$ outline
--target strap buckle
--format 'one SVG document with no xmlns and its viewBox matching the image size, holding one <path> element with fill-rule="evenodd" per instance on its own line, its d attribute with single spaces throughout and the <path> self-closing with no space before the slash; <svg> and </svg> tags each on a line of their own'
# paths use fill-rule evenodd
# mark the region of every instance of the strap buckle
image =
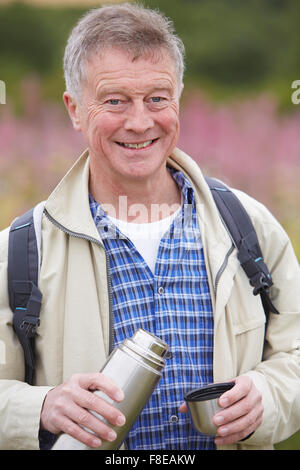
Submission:
<svg viewBox="0 0 300 470">
<path fill-rule="evenodd" d="M 34 316 L 29 316 L 29 315 L 24 318 L 20 325 L 20 329 L 23 330 L 25 329 L 25 335 L 29 338 L 35 337 L 34 336 L 35 334 L 37 329 L 40 324 L 40 319 Z"/>
<path fill-rule="evenodd" d="M 258 295 L 259 294 L 263 291 L 265 291 L 267 292 L 270 286 L 270 281 L 268 282 L 267 278 L 264 273 L 258 273 L 255 280 L 253 280 L 253 277 L 250 281 L 251 285 L 254 287 L 253 292 L 254 295 Z"/>
</svg>

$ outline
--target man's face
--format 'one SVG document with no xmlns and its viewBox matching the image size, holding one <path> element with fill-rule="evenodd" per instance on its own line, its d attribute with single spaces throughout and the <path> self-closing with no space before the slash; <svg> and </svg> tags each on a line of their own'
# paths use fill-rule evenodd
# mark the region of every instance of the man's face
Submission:
<svg viewBox="0 0 300 470">
<path fill-rule="evenodd" d="M 179 88 L 174 64 L 167 52 L 161 51 L 152 58 L 140 58 L 133 61 L 130 55 L 116 49 L 109 49 L 100 56 L 94 55 L 86 65 L 86 78 L 82 88 L 82 99 L 80 105 L 76 107 L 77 123 L 73 125 L 77 130 L 81 130 L 89 148 L 92 166 L 116 182 L 129 178 L 146 178 L 154 175 L 165 166 L 166 161 L 176 144 L 179 132 Z"/>
</svg>

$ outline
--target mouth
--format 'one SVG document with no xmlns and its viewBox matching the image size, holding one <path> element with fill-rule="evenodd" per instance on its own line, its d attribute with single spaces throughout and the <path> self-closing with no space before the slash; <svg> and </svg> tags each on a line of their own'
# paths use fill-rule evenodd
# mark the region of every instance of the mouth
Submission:
<svg viewBox="0 0 300 470">
<path fill-rule="evenodd" d="M 129 149 L 135 149 L 133 150 L 149 148 L 152 145 L 159 139 L 158 138 L 154 139 L 137 143 L 115 142 L 120 146 Z"/>
</svg>

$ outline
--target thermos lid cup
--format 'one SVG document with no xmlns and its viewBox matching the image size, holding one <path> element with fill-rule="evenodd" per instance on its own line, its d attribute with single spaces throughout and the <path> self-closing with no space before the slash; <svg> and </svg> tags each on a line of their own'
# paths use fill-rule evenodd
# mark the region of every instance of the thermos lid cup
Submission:
<svg viewBox="0 0 300 470">
<path fill-rule="evenodd" d="M 233 387 L 235 383 L 233 382 L 227 382 L 223 383 L 218 383 L 210 384 L 206 386 L 193 390 L 187 393 L 184 397 L 185 401 L 191 401 L 193 402 L 198 401 L 202 401 L 211 399 L 218 398 L 225 392 Z"/>
<path fill-rule="evenodd" d="M 193 425 L 196 431 L 209 435 L 216 435 L 217 429 L 212 420 L 214 415 L 221 409 L 218 404 L 218 399 L 223 393 L 232 388 L 236 384 L 233 382 L 228 382 L 224 383 L 218 383 L 212 384 L 196 389 L 189 391 L 191 392 L 186 393 L 184 398 L 187 404 L 187 406 Z"/>
</svg>

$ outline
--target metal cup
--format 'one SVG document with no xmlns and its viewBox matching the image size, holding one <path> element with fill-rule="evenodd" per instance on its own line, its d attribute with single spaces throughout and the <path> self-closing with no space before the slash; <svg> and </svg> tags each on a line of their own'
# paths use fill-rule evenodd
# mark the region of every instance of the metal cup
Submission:
<svg viewBox="0 0 300 470">
<path fill-rule="evenodd" d="M 213 424 L 212 419 L 215 414 L 221 409 L 218 404 L 218 399 L 223 393 L 232 388 L 236 384 L 233 382 L 228 382 L 224 383 L 217 383 L 208 385 L 191 391 L 186 394 L 184 398 L 194 427 L 197 431 L 207 435 L 216 435 L 217 431 L 217 427 Z"/>
<path fill-rule="evenodd" d="M 164 357 L 169 347 L 158 338 L 142 329 L 138 329 L 131 339 L 127 339 L 118 347 L 114 349 L 101 371 L 105 375 L 110 378 L 123 390 L 125 397 L 122 402 L 113 402 L 103 391 L 95 391 L 94 393 L 103 398 L 124 414 L 126 418 L 126 423 L 121 427 L 113 427 L 108 423 L 115 431 L 117 435 L 117 439 L 113 442 L 103 441 L 98 450 L 113 450 L 119 448 L 129 432 L 132 426 L 153 392 L 161 377 L 163 368 L 165 364 Z M 93 450 L 67 434 L 62 434 L 57 440 L 51 450 Z M 89 411 L 95 416 L 107 423 L 103 417 L 92 411 Z"/>
</svg>

